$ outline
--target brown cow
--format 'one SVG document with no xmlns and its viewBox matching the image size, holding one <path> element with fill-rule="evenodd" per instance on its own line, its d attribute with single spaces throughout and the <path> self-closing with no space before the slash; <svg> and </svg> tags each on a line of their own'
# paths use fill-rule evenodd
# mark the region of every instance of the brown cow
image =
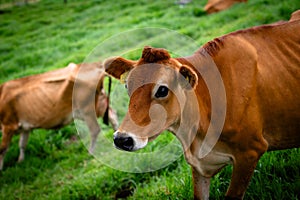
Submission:
<svg viewBox="0 0 300 200">
<path fill-rule="evenodd" d="M 230 7 L 234 4 L 240 2 L 247 2 L 247 0 L 208 0 L 207 4 L 205 5 L 204 10 L 209 14 L 221 11 L 226 9 Z"/>
<path fill-rule="evenodd" d="M 60 127 L 70 123 L 72 119 L 72 105 L 76 112 L 74 114 L 85 121 L 91 133 L 91 142 L 89 151 L 92 153 L 100 128 L 95 117 L 103 117 L 106 110 L 109 109 L 109 120 L 116 131 L 118 124 L 117 117 L 114 111 L 108 107 L 107 97 L 103 88 L 103 82 L 105 75 L 103 67 L 100 63 L 84 64 L 78 64 L 70 63 L 67 67 L 41 74 L 26 77 L 6 82 L 0 86 L 0 120 L 2 128 L 2 142 L 0 148 L 0 170 L 2 170 L 4 156 L 12 137 L 17 131 L 21 131 L 20 142 L 19 140 L 20 153 L 18 161 L 24 160 L 25 148 L 29 137 L 29 133 L 32 129 L 39 128 L 51 129 Z M 76 95 L 73 91 L 74 82 L 76 79 Z M 93 87 L 93 82 L 99 84 Z M 88 74 L 87 79 L 83 77 Z"/>
<path fill-rule="evenodd" d="M 130 99 L 128 112 L 119 128 L 114 134 L 114 143 L 117 148 L 128 151 L 138 150 L 143 147 L 165 129 L 171 129 L 183 145 L 186 159 L 192 167 L 195 199 L 208 199 L 209 193 L 210 178 L 220 171 L 226 164 L 233 164 L 231 183 L 225 197 L 235 199 L 242 199 L 252 176 L 257 163 L 262 154 L 269 150 L 276 150 L 300 147 L 300 44 L 300 11 L 297 11 L 289 22 L 284 22 L 261 26 L 239 31 L 214 39 L 203 46 L 190 57 L 178 58 L 171 58 L 168 52 L 164 49 L 145 47 L 141 57 L 137 62 L 120 57 L 110 58 L 105 61 L 106 72 L 118 79 L 127 77 L 126 83 Z"/>
</svg>

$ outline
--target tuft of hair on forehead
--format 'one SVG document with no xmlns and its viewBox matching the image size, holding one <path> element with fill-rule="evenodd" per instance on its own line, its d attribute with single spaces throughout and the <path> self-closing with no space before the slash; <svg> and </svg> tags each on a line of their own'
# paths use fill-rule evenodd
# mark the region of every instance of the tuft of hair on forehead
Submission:
<svg viewBox="0 0 300 200">
<path fill-rule="evenodd" d="M 162 48 L 154 48 L 149 46 L 145 46 L 142 53 L 141 61 L 148 63 L 154 63 L 156 62 L 170 59 L 170 55 L 167 50 L 166 50 Z"/>
</svg>

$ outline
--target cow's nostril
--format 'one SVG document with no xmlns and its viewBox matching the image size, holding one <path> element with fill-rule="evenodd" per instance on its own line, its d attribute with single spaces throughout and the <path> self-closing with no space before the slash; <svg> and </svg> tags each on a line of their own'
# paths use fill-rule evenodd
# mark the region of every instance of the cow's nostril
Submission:
<svg viewBox="0 0 300 200">
<path fill-rule="evenodd" d="M 114 143 L 117 148 L 127 151 L 132 151 L 134 146 L 134 142 L 132 138 L 130 137 L 126 137 L 118 136 L 120 137 L 116 136 L 118 137 L 114 137 Z"/>
<path fill-rule="evenodd" d="M 128 137 L 124 138 L 123 146 L 125 151 L 126 150 L 131 151 L 133 149 L 134 143 L 132 138 L 131 137 Z"/>
</svg>

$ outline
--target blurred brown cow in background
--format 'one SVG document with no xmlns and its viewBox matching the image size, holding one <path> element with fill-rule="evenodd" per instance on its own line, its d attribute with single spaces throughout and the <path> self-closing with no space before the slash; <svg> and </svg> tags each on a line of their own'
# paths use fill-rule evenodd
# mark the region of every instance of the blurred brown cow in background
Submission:
<svg viewBox="0 0 300 200">
<path fill-rule="evenodd" d="M 208 0 L 208 1 L 204 8 L 205 12 L 209 14 L 217 12 L 219 12 L 228 8 L 232 6 L 233 4 L 241 2 L 247 2 L 247 0 Z M 182 6 L 187 4 L 193 1 L 191 0 L 178 0 L 180 1 L 176 2 L 177 4 L 182 5 Z"/>
<path fill-rule="evenodd" d="M 208 1 L 204 8 L 207 13 L 210 14 L 212 13 L 221 11 L 226 9 L 232 6 L 233 4 L 241 2 L 247 2 L 247 0 L 208 0 Z"/>
<path fill-rule="evenodd" d="M 19 131 L 21 134 L 19 144 L 20 149 L 19 162 L 24 160 L 26 147 L 30 131 L 35 128 L 54 129 L 68 124 L 72 121 L 74 112 L 76 118 L 79 118 L 85 121 L 91 134 L 91 140 L 89 150 L 91 154 L 95 146 L 96 140 L 98 135 L 101 130 L 96 117 L 104 117 L 105 112 L 109 113 L 108 117 L 114 129 L 117 129 L 118 123 L 116 113 L 108 105 L 108 100 L 103 87 L 103 83 L 105 75 L 102 64 L 98 63 L 82 64 L 78 64 L 70 63 L 67 67 L 37 75 L 34 75 L 6 82 L 0 86 L 0 120 L 2 131 L 2 141 L 0 147 L 0 171 L 3 167 L 3 160 L 12 138 L 15 133 Z M 73 87 L 76 79 L 76 90 L 79 92 L 74 92 Z M 108 123 L 108 118 L 105 122 Z"/>
</svg>

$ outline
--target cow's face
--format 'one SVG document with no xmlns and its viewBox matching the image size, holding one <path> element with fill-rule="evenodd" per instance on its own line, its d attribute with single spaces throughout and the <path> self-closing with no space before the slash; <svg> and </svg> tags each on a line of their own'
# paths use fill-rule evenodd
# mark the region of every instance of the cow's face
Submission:
<svg viewBox="0 0 300 200">
<path fill-rule="evenodd" d="M 151 140 L 158 136 L 165 129 L 176 127 L 180 120 L 181 110 L 180 105 L 180 101 L 184 101 L 184 90 L 190 90 L 197 85 L 197 75 L 187 66 L 183 65 L 174 59 L 172 59 L 167 51 L 163 49 L 157 49 L 145 46 L 141 59 L 137 61 L 133 61 L 118 57 L 106 60 L 105 65 L 106 72 L 118 79 L 125 82 L 130 98 L 128 111 L 121 125 L 114 135 L 114 143 L 117 148 L 128 151 L 136 150 L 144 147 Z"/>
</svg>

